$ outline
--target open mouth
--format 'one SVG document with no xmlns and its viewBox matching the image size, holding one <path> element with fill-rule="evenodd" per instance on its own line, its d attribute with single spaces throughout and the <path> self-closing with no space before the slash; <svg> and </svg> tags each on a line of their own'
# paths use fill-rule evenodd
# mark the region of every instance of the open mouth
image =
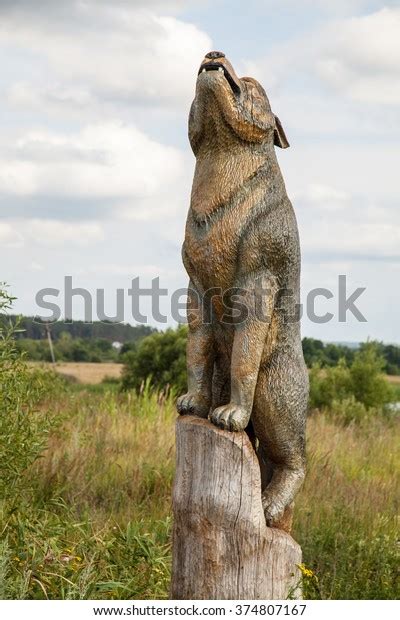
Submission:
<svg viewBox="0 0 400 620">
<path fill-rule="evenodd" d="M 201 64 L 198 74 L 199 75 L 204 72 L 213 71 L 217 71 L 222 72 L 230 85 L 232 90 L 236 94 L 240 94 L 240 88 L 223 64 L 218 62 L 211 62 L 207 63 Z"/>
</svg>

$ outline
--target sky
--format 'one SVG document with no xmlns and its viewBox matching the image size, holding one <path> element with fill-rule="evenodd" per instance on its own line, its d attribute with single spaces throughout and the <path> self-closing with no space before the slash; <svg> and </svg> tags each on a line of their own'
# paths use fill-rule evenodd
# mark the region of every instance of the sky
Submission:
<svg viewBox="0 0 400 620">
<path fill-rule="evenodd" d="M 332 290 L 332 299 L 317 298 L 316 314 L 333 313 L 331 321 L 316 324 L 304 312 L 302 334 L 328 341 L 360 341 L 368 338 L 399 343 L 400 211 L 398 207 L 400 110 L 400 3 L 357 0 L 252 0 L 242 1 L 174 0 L 69 0 L 61 1 L 1 0 L 0 5 L 0 113 L 0 280 L 8 282 L 16 298 L 15 311 L 32 315 L 48 316 L 36 301 L 37 292 L 47 287 L 60 291 L 57 301 L 64 316 L 65 276 L 72 276 L 73 286 L 87 289 L 95 301 L 97 288 L 104 290 L 105 312 L 110 317 L 116 314 L 116 289 L 127 291 L 134 277 L 146 288 L 156 276 L 169 293 L 162 298 L 161 308 L 167 320 L 158 327 L 174 324 L 170 309 L 172 292 L 188 285 L 180 254 L 195 162 L 187 140 L 187 118 L 200 62 L 208 50 L 223 50 L 239 74 L 257 78 L 267 91 L 274 113 L 279 116 L 292 147 L 277 154 L 298 221 L 302 251 L 302 298 L 304 305 L 315 288 Z M 346 275 L 347 296 L 358 288 L 365 288 L 356 305 L 367 321 L 361 322 L 349 313 L 345 321 L 339 319 L 338 276 Z M 73 318 L 83 318 L 83 300 L 76 296 L 73 305 Z M 132 323 L 130 300 L 126 295 L 124 319 Z M 143 314 L 149 313 L 149 301 L 143 300 Z"/>
</svg>

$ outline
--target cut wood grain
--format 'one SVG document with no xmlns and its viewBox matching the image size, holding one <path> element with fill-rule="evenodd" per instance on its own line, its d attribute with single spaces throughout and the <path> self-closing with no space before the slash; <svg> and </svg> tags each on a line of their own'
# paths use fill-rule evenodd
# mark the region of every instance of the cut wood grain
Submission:
<svg viewBox="0 0 400 620">
<path fill-rule="evenodd" d="M 173 561 L 171 598 L 180 600 L 207 599 L 275 599 L 298 598 L 300 594 L 300 572 L 297 566 L 301 561 L 301 549 L 289 534 L 280 530 L 267 527 L 262 509 L 260 471 L 256 455 L 246 433 L 233 433 L 219 429 L 206 420 L 184 415 L 177 420 L 176 431 L 176 447 L 177 459 L 173 495 Z"/>
</svg>

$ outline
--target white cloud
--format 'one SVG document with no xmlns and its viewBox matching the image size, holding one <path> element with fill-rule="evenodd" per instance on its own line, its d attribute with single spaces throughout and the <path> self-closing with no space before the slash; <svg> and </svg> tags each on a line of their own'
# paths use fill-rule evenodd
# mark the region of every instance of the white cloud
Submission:
<svg viewBox="0 0 400 620">
<path fill-rule="evenodd" d="M 105 240 L 105 233 L 102 225 L 97 222 L 67 222 L 54 219 L 49 220 L 43 219 L 13 219 L 11 218 L 6 221 L 0 221 L 0 247 L 13 248 L 17 249 L 32 242 L 40 246 L 47 247 L 55 247 L 66 244 L 76 246 L 85 247 Z M 42 265 L 36 261 L 31 261 L 30 266 L 31 270 L 38 271 L 43 269 Z"/>
<path fill-rule="evenodd" d="M 102 227 L 99 223 L 93 222 L 86 223 L 84 222 L 74 223 L 54 220 L 37 220 L 33 219 L 24 221 L 25 236 L 41 246 L 56 247 L 60 245 L 69 245 L 85 247 L 92 244 L 104 241 L 105 237 L 104 231 Z"/>
<path fill-rule="evenodd" d="M 382 4 L 382 0 L 335 0 L 335 3 L 330 0 L 302 0 L 301 4 L 314 9 L 317 7 L 331 14 L 349 14 L 354 15 L 357 11 L 364 10 L 372 10 L 376 8 L 381 8 Z M 298 0 L 272 0 L 272 3 L 283 5 L 299 5 Z M 397 0 L 385 0 L 385 6 L 396 5 Z"/>
<path fill-rule="evenodd" d="M 41 86 L 25 82 L 14 82 L 8 90 L 7 95 L 7 99 L 11 105 L 25 106 L 34 107 L 39 109 L 45 106 L 55 109 L 63 108 L 64 112 L 66 107 L 71 110 L 81 110 L 95 105 L 95 99 L 89 90 L 83 86 L 66 86 L 58 82 Z"/>
<path fill-rule="evenodd" d="M 254 75 L 263 81 L 268 90 L 278 95 L 282 88 L 291 83 L 298 83 L 299 79 L 312 86 L 311 78 L 316 78 L 319 83 L 345 97 L 350 101 L 375 104 L 394 105 L 400 103 L 400 7 L 386 7 L 371 14 L 354 17 L 348 17 L 327 22 L 313 31 L 274 47 L 267 57 L 249 61 L 245 65 Z"/>
<path fill-rule="evenodd" d="M 400 104 L 400 8 L 384 8 L 373 14 L 348 19 L 332 25 L 326 30 L 321 40 L 320 58 L 315 62 L 315 68 L 318 76 L 328 85 L 346 94 L 353 100 L 385 104 Z"/>
<path fill-rule="evenodd" d="M 119 217 L 141 223 L 159 218 L 161 222 L 166 216 L 169 220 L 169 226 L 165 231 L 166 235 L 171 229 L 171 217 L 176 216 L 177 214 L 181 215 L 182 221 L 188 208 L 190 198 L 190 178 L 188 174 L 186 179 L 182 179 L 182 184 L 175 188 L 169 193 L 165 193 L 161 196 L 150 196 L 150 197 L 119 204 L 116 211 Z"/>
<path fill-rule="evenodd" d="M 139 273 L 141 278 L 163 278 L 181 276 L 182 274 L 182 269 L 168 267 L 158 264 L 143 264 L 139 262 L 132 264 L 97 263 L 86 267 L 84 267 L 79 271 L 79 275 L 91 275 L 100 273 L 106 276 L 121 276 L 129 278 L 137 277 Z"/>
<path fill-rule="evenodd" d="M 83 5 L 93 3 L 93 0 L 66 0 L 62 3 L 58 3 L 53 0 L 40 0 L 40 6 L 35 6 L 34 10 L 34 14 L 44 10 L 46 15 L 53 14 L 65 15 L 65 7 L 69 8 L 74 5 Z M 195 0 L 134 0 L 136 7 L 147 8 L 162 9 L 170 11 L 179 10 L 191 5 L 195 3 Z M 12 11 L 16 12 L 22 9 L 32 11 L 32 0 L 1 0 L 0 11 Z M 125 8 L 132 5 L 132 0 L 113 0 L 114 7 Z M 95 0 L 98 6 L 106 6 L 110 4 L 110 0 Z"/>
<path fill-rule="evenodd" d="M 9 161 L 8 158 L 0 158 L 0 193 L 22 196 L 28 195 L 34 193 L 36 189 L 35 172 L 35 167 L 31 162 L 15 161 Z"/>
<path fill-rule="evenodd" d="M 32 261 L 29 265 L 30 270 L 35 272 L 39 272 L 43 271 L 44 268 L 42 264 L 35 261 Z"/>
<path fill-rule="evenodd" d="M 187 102 L 192 94 L 197 68 L 202 57 L 211 47 L 211 39 L 196 26 L 178 19 L 173 16 L 159 14 L 162 4 L 153 2 L 154 6 L 134 3 L 99 3 L 93 0 L 83 2 L 73 1 L 48 11 L 45 19 L 32 3 L 23 3 L 18 7 L 3 11 L 0 43 L 32 53 L 35 62 L 41 59 L 44 63 L 42 72 L 35 70 L 33 79 L 12 85 L 9 95 L 12 101 L 33 104 L 46 100 L 53 104 L 93 105 L 94 98 L 106 101 L 110 98 L 123 101 L 159 105 L 181 101 Z"/>
<path fill-rule="evenodd" d="M 101 124 L 89 125 L 74 133 L 59 133 L 44 131 L 29 132 L 7 148 L 0 159 L 0 193 L 22 196 L 45 195 L 93 199 L 97 198 L 122 199 L 127 197 L 134 198 L 144 198 L 157 195 L 178 182 L 183 169 L 183 157 L 178 149 L 160 144 L 151 139 L 132 125 L 125 125 L 117 121 Z"/>
<path fill-rule="evenodd" d="M 319 208 L 323 205 L 324 210 L 335 211 L 339 211 L 348 206 L 350 199 L 350 195 L 346 192 L 318 183 L 312 183 L 302 191 L 293 194 L 293 199 L 296 203 L 298 201 L 315 206 Z"/>
<path fill-rule="evenodd" d="M 299 221 L 302 245 L 304 253 L 319 256 L 320 261 L 324 262 L 324 257 L 347 258 L 373 258 L 386 259 L 400 256 L 400 215 L 397 210 L 384 205 L 378 205 L 363 196 L 352 196 L 347 192 L 318 184 L 312 184 L 304 190 L 295 194 L 294 199 L 297 203 L 297 214 Z"/>
<path fill-rule="evenodd" d="M 84 247 L 104 241 L 106 237 L 103 227 L 99 222 L 67 222 L 59 220 L 41 220 L 34 218 L 28 219 L 16 220 L 10 219 L 6 224 L 0 224 L 0 240 L 2 239 L 1 232 L 4 225 L 10 239 L 21 239 L 32 248 L 32 243 L 39 246 L 51 248 L 66 245 Z M 31 261 L 30 266 L 33 271 L 39 271 L 43 269 L 42 264 L 36 261 Z"/>
<path fill-rule="evenodd" d="M 6 222 L 0 222 L 0 246 L 11 248 L 18 248 L 22 247 L 24 243 L 24 239 L 22 234 L 14 227 L 10 223 Z"/>
</svg>

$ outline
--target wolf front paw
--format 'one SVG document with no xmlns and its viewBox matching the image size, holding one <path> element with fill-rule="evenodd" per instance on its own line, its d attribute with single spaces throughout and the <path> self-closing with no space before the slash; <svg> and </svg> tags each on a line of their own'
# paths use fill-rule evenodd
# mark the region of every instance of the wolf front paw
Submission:
<svg viewBox="0 0 400 620">
<path fill-rule="evenodd" d="M 180 415 L 191 415 L 203 418 L 207 418 L 210 408 L 207 402 L 202 398 L 195 394 L 187 393 L 178 398 L 177 403 L 177 410 Z"/>
<path fill-rule="evenodd" d="M 210 417 L 212 423 L 217 426 L 225 430 L 234 431 L 243 431 L 247 426 L 250 419 L 250 414 L 244 408 L 231 403 L 217 408 L 212 413 Z"/>
</svg>

